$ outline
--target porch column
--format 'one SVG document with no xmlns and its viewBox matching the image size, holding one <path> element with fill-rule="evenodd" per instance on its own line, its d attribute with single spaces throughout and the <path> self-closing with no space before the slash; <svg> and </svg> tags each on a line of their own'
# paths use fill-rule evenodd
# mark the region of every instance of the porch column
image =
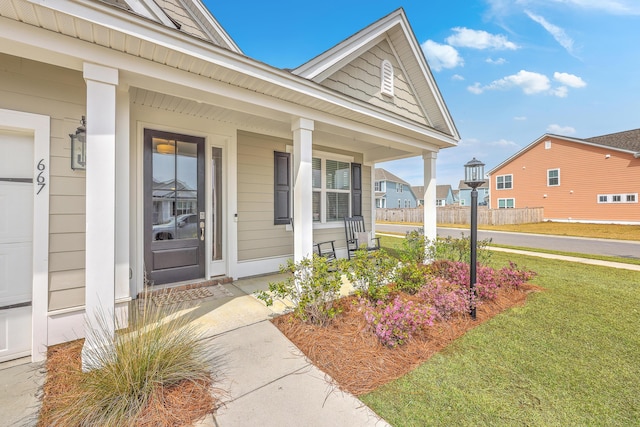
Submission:
<svg viewBox="0 0 640 427">
<path fill-rule="evenodd" d="M 303 118 L 297 118 L 292 121 L 293 143 L 294 147 L 293 154 L 293 173 L 294 183 L 293 193 L 294 249 L 294 262 L 298 263 L 303 259 L 311 256 L 313 249 L 312 195 L 312 135 L 314 128 L 314 121 Z"/>
<path fill-rule="evenodd" d="M 436 225 L 437 221 L 436 216 L 436 166 L 437 152 L 431 151 L 425 151 L 422 156 L 423 160 L 424 176 L 424 192 L 423 199 L 424 197 L 423 220 L 424 234 L 431 242 L 435 241 L 437 234 Z"/>
<path fill-rule="evenodd" d="M 86 165 L 86 244 L 85 267 L 85 307 L 86 313 L 85 336 L 89 335 L 90 330 L 99 326 L 107 329 L 107 333 L 113 335 L 115 328 L 114 316 L 115 310 L 115 214 L 116 196 L 115 192 L 116 174 L 115 164 L 116 118 L 116 90 L 118 82 L 118 70 L 86 62 L 83 67 L 83 75 L 87 86 Z M 85 341 L 82 353 L 82 367 L 85 371 L 95 368 L 87 358 L 86 353 L 90 346 L 102 345 Z"/>
<path fill-rule="evenodd" d="M 131 237 L 130 230 L 130 193 L 129 189 L 130 181 L 130 125 L 130 100 L 128 87 L 121 85 L 117 87 L 116 98 L 116 109 L 117 113 L 116 126 L 116 200 L 115 270 L 115 299 L 119 301 L 125 300 L 135 295 L 135 288 L 130 283 L 130 254 L 129 250 Z"/>
</svg>

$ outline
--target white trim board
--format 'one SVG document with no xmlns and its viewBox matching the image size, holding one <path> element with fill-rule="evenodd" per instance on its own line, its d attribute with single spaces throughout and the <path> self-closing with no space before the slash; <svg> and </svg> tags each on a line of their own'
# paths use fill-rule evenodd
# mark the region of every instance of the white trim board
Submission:
<svg viewBox="0 0 640 427">
<path fill-rule="evenodd" d="M 32 325 L 31 358 L 32 363 L 46 359 L 47 335 L 48 288 L 49 278 L 48 270 L 49 240 L 49 193 L 50 181 L 49 177 L 50 145 L 50 117 L 42 115 L 4 109 L 0 109 L 0 128 L 27 132 L 33 136 L 34 143 L 33 184 L 34 193 L 33 238 L 33 270 L 32 293 Z"/>
</svg>

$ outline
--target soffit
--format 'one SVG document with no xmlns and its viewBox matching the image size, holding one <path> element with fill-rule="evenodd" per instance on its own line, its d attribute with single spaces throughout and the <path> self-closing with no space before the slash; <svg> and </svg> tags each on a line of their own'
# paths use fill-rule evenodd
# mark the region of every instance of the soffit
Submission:
<svg viewBox="0 0 640 427">
<path fill-rule="evenodd" d="M 454 146 L 456 142 L 451 136 L 393 115 L 364 103 L 360 103 L 301 78 L 196 38 L 186 36 L 178 31 L 100 3 L 69 0 L 56 1 L 74 12 L 79 5 L 85 8 L 75 13 L 90 14 L 90 18 L 81 18 L 23 0 L 0 1 L 0 16 L 67 36 L 75 40 L 81 40 L 119 52 L 200 76 L 296 105 L 378 129 L 386 135 L 401 135 L 415 141 L 415 146 L 398 149 L 402 144 L 391 144 L 385 137 L 375 142 L 377 153 L 371 156 L 372 161 L 407 157 L 407 153 L 418 156 L 422 151 Z M 357 139 L 363 136 L 346 128 L 339 132 L 348 138 Z M 334 133 L 332 129 L 318 122 L 316 130 Z M 371 141 L 377 140 L 367 135 Z M 378 145 L 387 145 L 385 149 Z"/>
</svg>

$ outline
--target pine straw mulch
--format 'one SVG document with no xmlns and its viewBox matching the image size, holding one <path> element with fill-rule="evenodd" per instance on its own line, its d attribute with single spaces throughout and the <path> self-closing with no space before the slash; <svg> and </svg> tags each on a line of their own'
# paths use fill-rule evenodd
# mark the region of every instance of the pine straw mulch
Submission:
<svg viewBox="0 0 640 427">
<path fill-rule="evenodd" d="M 437 323 L 431 328 L 409 340 L 403 345 L 392 348 L 382 345 L 374 334 L 368 331 L 363 315 L 359 310 L 356 298 L 352 296 L 344 298 L 338 302 L 343 311 L 326 327 L 306 324 L 288 314 L 273 319 L 273 323 L 310 359 L 313 364 L 334 379 L 340 389 L 356 395 L 361 395 L 372 391 L 380 386 L 400 377 L 412 370 L 471 329 L 511 307 L 524 304 L 529 293 L 542 290 L 538 287 L 530 284 L 522 284 L 519 290 L 500 289 L 496 300 L 483 302 L 477 308 L 477 319 L 473 321 L 469 315 L 464 315 L 445 323 Z"/>
<path fill-rule="evenodd" d="M 144 410 L 140 420 L 134 427 L 179 426 L 186 426 L 191 425 L 214 411 L 218 403 L 212 393 L 212 378 L 209 384 L 197 385 L 189 381 L 185 381 L 175 386 L 162 389 L 156 398 L 151 401 Z M 76 390 L 81 370 L 81 352 L 84 340 L 77 340 L 48 348 L 46 365 L 46 377 L 42 393 L 42 404 L 38 426 L 51 426 L 51 408 L 62 406 L 77 395 Z"/>
</svg>

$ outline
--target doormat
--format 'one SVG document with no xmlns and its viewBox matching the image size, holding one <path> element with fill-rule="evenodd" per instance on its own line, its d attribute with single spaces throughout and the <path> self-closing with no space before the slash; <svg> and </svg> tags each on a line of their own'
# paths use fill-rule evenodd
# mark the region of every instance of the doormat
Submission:
<svg viewBox="0 0 640 427">
<path fill-rule="evenodd" d="M 217 299 L 218 298 L 231 297 L 234 295 L 223 286 L 219 284 L 214 286 L 180 290 L 169 290 L 165 292 L 156 292 L 151 297 L 153 302 L 158 306 L 168 305 L 209 298 Z"/>
</svg>

